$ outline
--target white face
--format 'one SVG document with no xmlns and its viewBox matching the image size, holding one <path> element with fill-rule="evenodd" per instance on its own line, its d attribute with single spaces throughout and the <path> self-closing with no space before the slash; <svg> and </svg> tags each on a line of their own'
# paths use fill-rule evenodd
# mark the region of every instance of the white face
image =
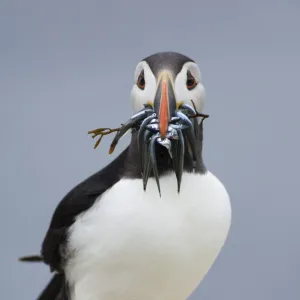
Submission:
<svg viewBox="0 0 300 300">
<path fill-rule="evenodd" d="M 191 62 L 186 62 L 183 66 L 181 70 L 177 75 L 174 81 L 174 87 L 176 99 L 177 102 L 182 102 L 192 106 L 191 99 L 195 104 L 196 108 L 198 112 L 202 112 L 204 107 L 205 95 L 205 90 L 202 84 L 201 79 L 201 74 L 199 68 L 195 63 Z M 150 102 L 153 103 L 156 92 L 157 86 L 157 80 L 146 61 L 141 61 L 137 66 L 134 75 L 134 79 L 135 83 L 132 89 L 131 93 L 131 97 L 133 108 L 134 113 L 138 112 L 144 108 L 144 104 L 146 104 Z M 139 81 L 139 77 L 142 71 L 144 75 L 144 81 Z"/>
</svg>

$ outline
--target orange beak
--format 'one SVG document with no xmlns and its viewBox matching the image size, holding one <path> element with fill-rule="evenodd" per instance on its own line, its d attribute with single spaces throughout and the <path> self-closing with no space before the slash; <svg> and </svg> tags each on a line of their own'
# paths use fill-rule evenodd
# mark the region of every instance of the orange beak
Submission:
<svg viewBox="0 0 300 300">
<path fill-rule="evenodd" d="M 169 73 L 163 71 L 158 79 L 158 85 L 154 102 L 154 109 L 158 117 L 159 123 L 159 127 L 161 138 L 165 138 L 167 133 L 169 122 L 171 118 L 174 114 L 176 109 L 176 102 L 175 95 L 173 87 Z"/>
</svg>

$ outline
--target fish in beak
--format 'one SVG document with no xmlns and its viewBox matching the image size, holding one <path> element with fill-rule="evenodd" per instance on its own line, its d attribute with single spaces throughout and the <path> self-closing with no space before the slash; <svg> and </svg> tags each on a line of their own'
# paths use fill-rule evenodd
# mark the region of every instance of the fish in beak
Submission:
<svg viewBox="0 0 300 300">
<path fill-rule="evenodd" d="M 103 135 L 110 134 L 111 132 L 118 131 L 111 144 L 109 153 L 112 153 L 121 137 L 129 130 L 133 130 L 138 131 L 137 138 L 139 152 L 140 156 L 143 185 L 144 190 L 146 190 L 148 179 L 152 173 L 156 181 L 159 193 L 161 195 L 159 179 L 159 168 L 156 154 L 157 144 L 167 149 L 173 163 L 173 167 L 177 180 L 177 188 L 179 193 L 183 170 L 185 151 L 192 161 L 196 161 L 197 157 L 197 152 L 196 145 L 198 137 L 198 125 L 196 117 L 207 117 L 206 115 L 197 113 L 195 109 L 191 106 L 177 101 L 174 88 L 174 75 L 167 70 L 163 70 L 159 75 L 157 81 L 157 88 L 153 102 L 145 104 L 145 108 L 135 114 L 118 129 L 100 128 L 89 133 L 94 133 L 94 137 L 100 135 L 100 137 L 96 145 L 98 145 Z"/>
</svg>

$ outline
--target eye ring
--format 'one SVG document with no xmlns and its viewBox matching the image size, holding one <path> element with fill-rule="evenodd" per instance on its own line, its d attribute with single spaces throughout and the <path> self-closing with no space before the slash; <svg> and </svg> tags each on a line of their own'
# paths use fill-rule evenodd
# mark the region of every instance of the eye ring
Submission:
<svg viewBox="0 0 300 300">
<path fill-rule="evenodd" d="M 142 90 L 144 90 L 145 86 L 145 83 L 144 70 L 142 70 L 138 78 L 136 83 L 138 87 Z"/>
<path fill-rule="evenodd" d="M 190 71 L 188 71 L 187 74 L 186 86 L 188 90 L 191 90 L 196 87 L 198 83 L 197 82 L 193 75 L 192 75 Z"/>
</svg>

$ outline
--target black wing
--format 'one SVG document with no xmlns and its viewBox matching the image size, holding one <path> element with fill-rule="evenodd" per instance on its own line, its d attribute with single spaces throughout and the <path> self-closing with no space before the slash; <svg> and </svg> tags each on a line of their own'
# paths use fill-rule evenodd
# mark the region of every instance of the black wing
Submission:
<svg viewBox="0 0 300 300">
<path fill-rule="evenodd" d="M 20 261 L 36 262 L 41 261 L 50 266 L 51 271 L 55 272 L 52 278 L 37 299 L 40 300 L 68 300 L 68 289 L 63 269 L 64 252 L 66 245 L 67 236 L 69 228 L 73 223 L 77 215 L 90 208 L 98 197 L 117 182 L 118 182 L 125 172 L 124 164 L 128 150 L 127 148 L 112 162 L 102 170 L 94 174 L 79 184 L 68 193 L 61 201 L 56 208 L 51 221 L 42 245 L 41 256 L 30 256 L 21 258 Z"/>
<path fill-rule="evenodd" d="M 38 297 L 37 300 L 70 300 L 68 296 L 66 280 L 65 282 L 65 276 L 62 274 L 55 274 L 47 285 Z"/>
<path fill-rule="evenodd" d="M 43 242 L 41 253 L 44 262 L 49 265 L 52 271 L 62 272 L 63 256 L 68 230 L 73 223 L 76 216 L 90 208 L 98 197 L 108 189 L 112 187 L 115 183 L 119 181 L 122 176 L 124 168 L 124 163 L 128 147 L 116 159 L 103 169 L 91 176 L 71 190 L 62 200 L 57 207 L 54 213 L 48 230 Z"/>
</svg>

